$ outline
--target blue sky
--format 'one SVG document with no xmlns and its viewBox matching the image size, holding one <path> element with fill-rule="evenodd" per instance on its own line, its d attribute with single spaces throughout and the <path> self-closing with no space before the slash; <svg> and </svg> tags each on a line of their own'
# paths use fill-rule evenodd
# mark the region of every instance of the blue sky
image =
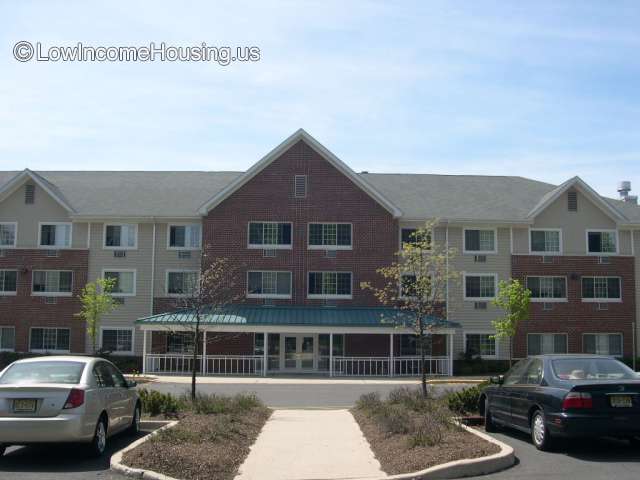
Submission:
<svg viewBox="0 0 640 480">
<path fill-rule="evenodd" d="M 461 1 L 377 2 L 373 1 L 147 2 L 13 1 L 0 3 L 0 169 L 193 170 L 244 170 L 301 126 L 357 171 L 519 175 L 556 183 L 578 174 L 601 193 L 614 197 L 617 180 L 628 179 L 640 193 L 640 3 L 636 1 Z M 259 46 L 261 61 L 221 66 L 215 63 L 18 63 L 11 54 L 14 43 L 23 39 L 45 45 L 148 45 L 151 41 L 179 45 Z"/>
</svg>

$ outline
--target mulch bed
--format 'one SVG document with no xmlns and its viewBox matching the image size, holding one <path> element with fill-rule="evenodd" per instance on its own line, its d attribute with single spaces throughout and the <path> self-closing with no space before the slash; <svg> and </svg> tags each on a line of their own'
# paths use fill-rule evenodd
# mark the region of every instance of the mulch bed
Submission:
<svg viewBox="0 0 640 480">
<path fill-rule="evenodd" d="M 390 434 L 382 430 L 374 418 L 368 416 L 358 409 L 353 409 L 351 412 L 358 423 L 373 452 L 380 463 L 383 471 L 390 475 L 395 474 L 415 472 L 434 466 L 452 461 L 463 459 L 478 458 L 496 453 L 500 450 L 497 446 L 461 429 L 450 429 L 439 444 L 432 446 L 410 446 L 410 436 L 406 434 Z"/>
<path fill-rule="evenodd" d="M 258 407 L 242 413 L 201 415 L 188 413 L 181 417 L 178 425 L 162 432 L 150 440 L 124 455 L 123 463 L 129 467 L 147 469 L 180 479 L 199 480 L 230 480 L 235 477 L 239 468 L 247 456 L 251 447 L 265 423 L 271 414 L 271 410 L 264 407 Z"/>
</svg>

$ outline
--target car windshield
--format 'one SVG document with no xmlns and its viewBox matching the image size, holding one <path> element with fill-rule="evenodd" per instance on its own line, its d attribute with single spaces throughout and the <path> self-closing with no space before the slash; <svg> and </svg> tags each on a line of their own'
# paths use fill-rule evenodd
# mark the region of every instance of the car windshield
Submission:
<svg viewBox="0 0 640 480">
<path fill-rule="evenodd" d="M 556 377 L 565 380 L 616 380 L 639 379 L 635 372 L 619 361 L 611 358 L 568 358 L 566 359 L 556 359 L 551 361 L 553 371 Z"/>
<path fill-rule="evenodd" d="M 39 384 L 48 383 L 79 384 L 81 377 L 86 363 L 67 361 L 39 361 L 31 362 L 17 363 L 9 367 L 0 378 L 0 384 Z"/>
</svg>

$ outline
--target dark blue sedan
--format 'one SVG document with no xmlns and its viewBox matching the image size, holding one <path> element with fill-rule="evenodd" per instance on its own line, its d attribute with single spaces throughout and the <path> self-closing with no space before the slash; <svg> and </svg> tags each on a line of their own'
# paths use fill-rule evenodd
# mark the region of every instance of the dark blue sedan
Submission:
<svg viewBox="0 0 640 480">
<path fill-rule="evenodd" d="M 485 419 L 485 427 L 488 432 L 495 431 L 497 426 L 507 426 L 529 433 L 535 446 L 541 450 L 551 449 L 554 440 L 559 438 L 608 436 L 628 439 L 637 444 L 640 440 L 640 376 L 621 362 L 611 357 L 592 355 L 541 355 L 527 358 L 517 363 L 503 376 L 493 377 L 491 385 L 484 390 L 480 398 L 479 408 Z"/>
</svg>

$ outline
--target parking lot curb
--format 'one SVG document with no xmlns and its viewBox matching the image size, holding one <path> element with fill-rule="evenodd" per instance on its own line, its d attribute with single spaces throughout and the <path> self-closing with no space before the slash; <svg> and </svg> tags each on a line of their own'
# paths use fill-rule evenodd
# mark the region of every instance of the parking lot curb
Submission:
<svg viewBox="0 0 640 480">
<path fill-rule="evenodd" d="M 150 427 L 159 426 L 159 428 L 132 443 L 128 446 L 113 454 L 110 461 L 110 468 L 114 471 L 129 477 L 139 478 L 153 480 L 177 480 L 177 479 L 149 470 L 128 467 L 122 463 L 123 455 L 127 452 L 135 448 L 145 442 L 149 440 L 160 432 L 173 427 L 179 423 L 176 421 L 141 421 L 141 427 Z"/>
</svg>

